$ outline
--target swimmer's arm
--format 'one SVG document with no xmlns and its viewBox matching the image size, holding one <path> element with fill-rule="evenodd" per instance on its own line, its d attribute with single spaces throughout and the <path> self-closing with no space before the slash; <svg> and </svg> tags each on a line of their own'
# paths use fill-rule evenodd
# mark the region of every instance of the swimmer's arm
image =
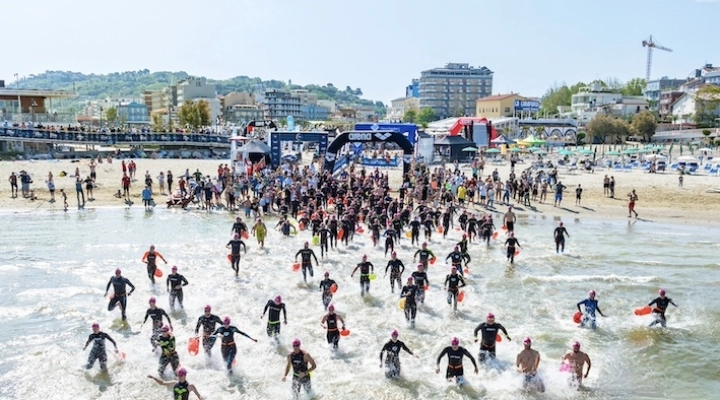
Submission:
<svg viewBox="0 0 720 400">
<path fill-rule="evenodd" d="M 116 350 L 117 350 L 117 345 L 115 341 L 106 333 L 103 333 L 105 339 L 106 339 L 112 343 Z"/>
<path fill-rule="evenodd" d="M 135 287 L 126 277 L 125 279 L 125 283 L 129 286 L 131 287 L 131 291 L 128 293 L 128 297 L 130 295 L 134 292 L 135 288 Z"/>
<path fill-rule="evenodd" d="M 585 358 L 585 359 L 587 363 L 588 367 L 585 374 L 585 377 L 586 379 L 589 374 L 591 367 L 592 364 L 591 363 L 590 357 L 586 355 Z"/>
<path fill-rule="evenodd" d="M 535 361 L 535 366 L 534 370 L 537 371 L 541 358 L 540 354 L 541 353 L 537 352 L 536 363 Z"/>
<path fill-rule="evenodd" d="M 178 382 L 176 381 L 166 381 L 160 380 L 160 379 L 150 375 L 147 376 L 147 377 L 154 380 L 156 383 L 167 387 L 172 387 Z"/>
<path fill-rule="evenodd" d="M 202 396 L 199 393 L 194 385 L 190 384 L 189 386 L 188 384 L 188 390 L 192 392 L 197 396 L 199 400 L 203 400 Z"/>
<path fill-rule="evenodd" d="M 183 275 L 182 278 L 182 286 L 185 286 L 189 284 L 189 283 L 185 277 Z"/>
<path fill-rule="evenodd" d="M 308 374 L 316 369 L 316 364 L 313 358 L 307 353 L 306 352 L 304 357 L 306 362 L 310 363 L 310 367 L 308 370 Z"/>
</svg>

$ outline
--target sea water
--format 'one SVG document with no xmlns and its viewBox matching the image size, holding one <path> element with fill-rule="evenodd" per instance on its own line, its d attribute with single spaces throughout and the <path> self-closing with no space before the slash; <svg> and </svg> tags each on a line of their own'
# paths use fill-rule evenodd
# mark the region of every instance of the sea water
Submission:
<svg viewBox="0 0 720 400">
<path fill-rule="evenodd" d="M 78 211 L 2 213 L 3 227 L 0 238 L 0 399 L 171 399 L 171 393 L 145 376 L 157 373 L 158 356 L 151 351 L 149 323 L 140 328 L 150 296 L 158 297 L 158 306 L 169 311 L 164 276 L 153 289 L 140 258 L 152 243 L 170 264 L 158 264 L 166 275 L 175 264 L 190 283 L 185 289 L 185 312 L 171 312 L 181 363 L 189 372 L 188 379 L 206 399 L 291 399 L 290 382 L 281 382 L 291 341 L 297 337 L 318 363 L 312 381 L 316 398 L 335 399 L 585 398 L 590 399 L 713 398 L 720 389 L 716 351 L 720 346 L 719 314 L 718 230 L 640 221 L 563 219 L 570 234 L 565 254 L 556 254 L 552 234 L 559 219 L 537 215 L 522 216 L 516 230 L 522 249 L 513 266 L 504 259 L 503 233 L 489 246 L 475 243 L 470 246 L 471 261 L 465 299 L 454 313 L 445 301 L 442 285 L 449 268 L 443 260 L 461 235 L 453 229 L 446 240 L 435 234 L 428 247 L 439 255 L 439 261 L 429 269 L 430 287 L 414 328 L 408 327 L 383 274 L 387 261 L 380 247 L 374 248 L 368 234 L 356 235 L 350 246 L 331 251 L 306 285 L 291 267 L 296 253 L 311 234 L 305 231 L 290 239 L 273 230 L 275 218 L 266 218 L 270 231 L 264 251 L 250 237 L 237 280 L 226 257 L 233 215 L 226 212 L 203 212 L 157 209 L 151 213 L 136 207 L 128 209 L 90 209 Z M 465 359 L 467 385 L 459 388 L 444 381 L 446 359 L 442 361 L 440 376 L 434 373 L 436 358 L 454 335 L 476 356 L 479 348 L 472 340 L 473 330 L 491 311 L 514 339 L 497 345 L 497 363 L 474 376 L 470 361 Z M 233 324 L 260 342 L 237 336 L 238 360 L 233 376 L 226 373 L 216 344 L 211 358 L 188 355 L 187 342 L 206 303 L 221 317 L 230 316 Z M 333 302 L 352 334 L 341 339 L 337 353 L 328 347 L 320 321 L 324 313 L 317 285 L 326 270 L 340 287 Z M 82 350 L 94 321 L 117 341 L 125 361 L 108 354 L 109 375 L 83 369 L 89 350 Z M 545 395 L 522 392 L 522 379 L 514 370 L 515 358 L 526 335 L 541 354 L 540 373 L 548 390 Z M 567 374 L 559 372 L 560 359 L 576 339 L 593 360 L 585 390 L 578 391 L 567 385 Z M 108 313 L 104 290 L 116 267 L 138 287 L 128 301 L 128 327 L 121 325 L 119 309 Z M 379 351 L 393 329 L 420 359 L 402 353 L 402 378 L 388 381 L 379 365 Z M 660 287 L 681 307 L 668 309 L 668 328 L 647 328 L 653 317 L 636 317 L 632 311 L 655 298 Z M 287 305 L 288 319 L 277 345 L 267 337 L 262 313 L 265 303 L 279 294 Z M 598 317 L 598 330 L 582 329 L 572 322 L 575 305 L 593 289 L 607 318 Z M 361 298 L 358 277 L 349 275 L 364 253 L 375 266 L 378 279 L 372 282 L 371 295 Z M 412 272 L 415 248 L 404 237 L 396 252 Z"/>
</svg>

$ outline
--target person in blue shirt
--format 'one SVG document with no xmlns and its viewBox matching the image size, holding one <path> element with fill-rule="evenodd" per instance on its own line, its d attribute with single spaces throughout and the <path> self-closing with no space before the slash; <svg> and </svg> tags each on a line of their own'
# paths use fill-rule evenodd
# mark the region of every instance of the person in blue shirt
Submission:
<svg viewBox="0 0 720 400">
<path fill-rule="evenodd" d="M 145 208 L 146 212 L 152 210 L 152 194 L 151 190 L 149 186 L 145 186 L 145 188 L 142 192 L 142 198 Z"/>
<path fill-rule="evenodd" d="M 579 312 L 583 313 L 582 321 L 581 322 L 581 326 L 584 327 L 589 325 L 591 329 L 596 329 L 596 310 L 601 316 L 606 317 L 599 308 L 598 304 L 598 300 L 595 300 L 595 296 L 596 294 L 594 290 L 591 290 L 588 295 L 588 298 L 577 303 L 577 307 Z M 580 305 L 584 305 L 585 308 L 584 313 Z"/>
</svg>

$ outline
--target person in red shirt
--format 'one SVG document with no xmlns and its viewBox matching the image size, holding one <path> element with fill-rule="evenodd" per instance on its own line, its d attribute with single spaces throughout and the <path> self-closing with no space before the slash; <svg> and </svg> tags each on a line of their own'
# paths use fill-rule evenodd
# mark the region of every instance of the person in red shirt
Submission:
<svg viewBox="0 0 720 400">
<path fill-rule="evenodd" d="M 126 200 L 129 200 L 130 196 L 129 191 L 131 182 L 130 177 L 126 174 L 128 173 L 124 173 L 123 176 L 122 180 L 123 194 L 125 196 Z"/>
</svg>

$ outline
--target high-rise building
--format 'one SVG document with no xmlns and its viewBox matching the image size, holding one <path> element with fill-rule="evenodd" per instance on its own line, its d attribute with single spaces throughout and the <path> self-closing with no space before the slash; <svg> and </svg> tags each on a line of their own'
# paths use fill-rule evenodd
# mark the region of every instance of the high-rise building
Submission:
<svg viewBox="0 0 720 400">
<path fill-rule="evenodd" d="M 277 120 L 285 119 L 289 116 L 292 116 L 296 119 L 303 119 L 303 114 L 301 108 L 302 103 L 300 97 L 296 97 L 285 91 L 273 89 L 265 92 L 263 105 L 264 115 L 266 119 Z"/>
<path fill-rule="evenodd" d="M 473 67 L 466 63 L 449 63 L 444 67 L 422 71 L 419 81 L 419 88 L 420 108 L 432 108 L 438 119 L 453 117 L 474 116 L 477 100 L 491 95 L 492 91 L 493 72 L 486 67 Z"/>
<path fill-rule="evenodd" d="M 419 96 L 419 86 L 420 80 L 418 79 L 412 79 L 411 84 L 406 87 L 406 93 L 405 98 L 412 97 L 418 98 Z"/>
</svg>

